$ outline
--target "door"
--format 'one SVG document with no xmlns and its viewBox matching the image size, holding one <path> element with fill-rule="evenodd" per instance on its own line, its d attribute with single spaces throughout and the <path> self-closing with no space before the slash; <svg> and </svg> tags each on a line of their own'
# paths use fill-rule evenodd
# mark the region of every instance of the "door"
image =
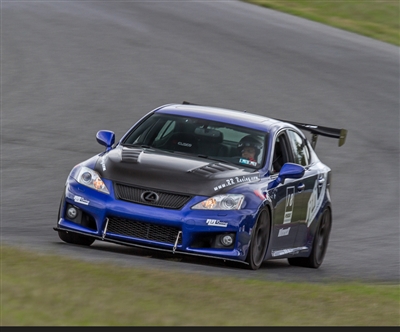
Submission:
<svg viewBox="0 0 400 332">
<path fill-rule="evenodd" d="M 295 248 L 304 246 L 307 242 L 308 228 L 308 220 L 311 215 L 310 207 L 312 207 L 315 199 L 315 193 L 318 177 L 318 172 L 317 168 L 311 165 L 311 154 L 306 139 L 298 133 L 293 130 L 287 130 L 288 137 L 292 156 L 292 162 L 300 165 L 305 168 L 305 172 L 303 178 L 299 179 L 296 184 L 296 212 L 295 221 L 297 225 L 297 234 L 293 245 Z"/>
<path fill-rule="evenodd" d="M 272 250 L 280 250 L 283 254 L 285 249 L 291 249 L 302 245 L 303 234 L 304 230 L 302 226 L 307 225 L 307 208 L 314 186 L 317 175 L 318 174 L 309 167 L 310 158 L 310 154 L 308 150 L 304 148 L 304 139 L 297 133 L 289 129 L 280 132 L 275 139 L 273 158 L 271 165 L 271 173 L 277 175 L 283 165 L 288 162 L 299 164 L 305 168 L 305 172 L 303 177 L 299 179 L 286 179 L 285 182 L 270 190 L 269 194 L 273 202 L 274 208 L 274 221 Z"/>
</svg>

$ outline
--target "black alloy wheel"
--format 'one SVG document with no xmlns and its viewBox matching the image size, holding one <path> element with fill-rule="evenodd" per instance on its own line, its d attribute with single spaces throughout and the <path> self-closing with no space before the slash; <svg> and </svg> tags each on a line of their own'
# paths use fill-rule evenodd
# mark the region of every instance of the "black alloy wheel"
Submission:
<svg viewBox="0 0 400 332">
<path fill-rule="evenodd" d="M 248 268 L 252 270 L 257 270 L 261 265 L 263 263 L 268 246 L 269 241 L 271 224 L 270 213 L 269 209 L 265 206 L 260 212 L 257 219 L 256 225 L 253 229 L 250 245 L 246 260 L 248 264 Z"/>
<path fill-rule="evenodd" d="M 309 257 L 288 258 L 289 265 L 297 266 L 313 268 L 319 268 L 323 261 L 327 250 L 330 235 L 332 224 L 331 212 L 330 209 L 326 208 L 323 213 L 320 220 L 318 228 L 315 235 L 311 252 Z"/>
</svg>

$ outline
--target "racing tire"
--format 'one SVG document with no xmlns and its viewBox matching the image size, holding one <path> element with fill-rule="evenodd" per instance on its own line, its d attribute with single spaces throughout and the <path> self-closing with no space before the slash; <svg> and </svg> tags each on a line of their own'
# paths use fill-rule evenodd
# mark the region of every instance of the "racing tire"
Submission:
<svg viewBox="0 0 400 332">
<path fill-rule="evenodd" d="M 255 228 L 253 230 L 250 242 L 249 249 L 246 259 L 247 264 L 248 262 L 247 268 L 253 270 L 257 270 L 263 263 L 268 246 L 269 242 L 271 225 L 271 221 L 270 212 L 268 208 L 263 208 L 260 212 L 257 219 Z"/>
<path fill-rule="evenodd" d="M 67 243 L 80 245 L 89 246 L 96 240 L 94 239 L 86 236 L 68 232 L 64 231 L 58 231 L 58 235 L 61 240 Z M 60 220 L 61 216 L 61 211 L 65 198 L 65 191 L 64 189 L 60 202 L 58 213 L 58 221 Z"/>
<path fill-rule="evenodd" d="M 322 263 L 323 262 L 328 245 L 332 225 L 332 221 L 330 209 L 326 208 L 323 213 L 313 241 L 312 249 L 309 257 L 288 258 L 289 265 L 296 266 L 312 268 L 319 268 Z"/>
</svg>

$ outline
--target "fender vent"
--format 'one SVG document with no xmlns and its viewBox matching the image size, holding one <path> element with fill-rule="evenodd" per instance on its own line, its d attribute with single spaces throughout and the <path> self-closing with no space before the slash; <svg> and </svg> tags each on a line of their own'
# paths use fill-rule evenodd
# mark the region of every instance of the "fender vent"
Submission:
<svg viewBox="0 0 400 332">
<path fill-rule="evenodd" d="M 128 149 L 124 148 L 122 151 L 122 162 L 137 163 L 140 153 L 144 150 L 140 149 Z"/>
</svg>

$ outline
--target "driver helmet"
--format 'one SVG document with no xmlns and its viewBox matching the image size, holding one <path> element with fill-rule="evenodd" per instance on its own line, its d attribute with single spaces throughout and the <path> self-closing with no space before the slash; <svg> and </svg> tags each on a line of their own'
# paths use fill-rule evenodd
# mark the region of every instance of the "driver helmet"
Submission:
<svg viewBox="0 0 400 332">
<path fill-rule="evenodd" d="M 247 147 L 253 147 L 255 150 L 255 157 L 256 159 L 261 151 L 263 145 L 261 141 L 257 138 L 251 135 L 247 135 L 240 140 L 237 147 L 238 149 L 239 154 L 241 154 L 244 148 Z"/>
</svg>

